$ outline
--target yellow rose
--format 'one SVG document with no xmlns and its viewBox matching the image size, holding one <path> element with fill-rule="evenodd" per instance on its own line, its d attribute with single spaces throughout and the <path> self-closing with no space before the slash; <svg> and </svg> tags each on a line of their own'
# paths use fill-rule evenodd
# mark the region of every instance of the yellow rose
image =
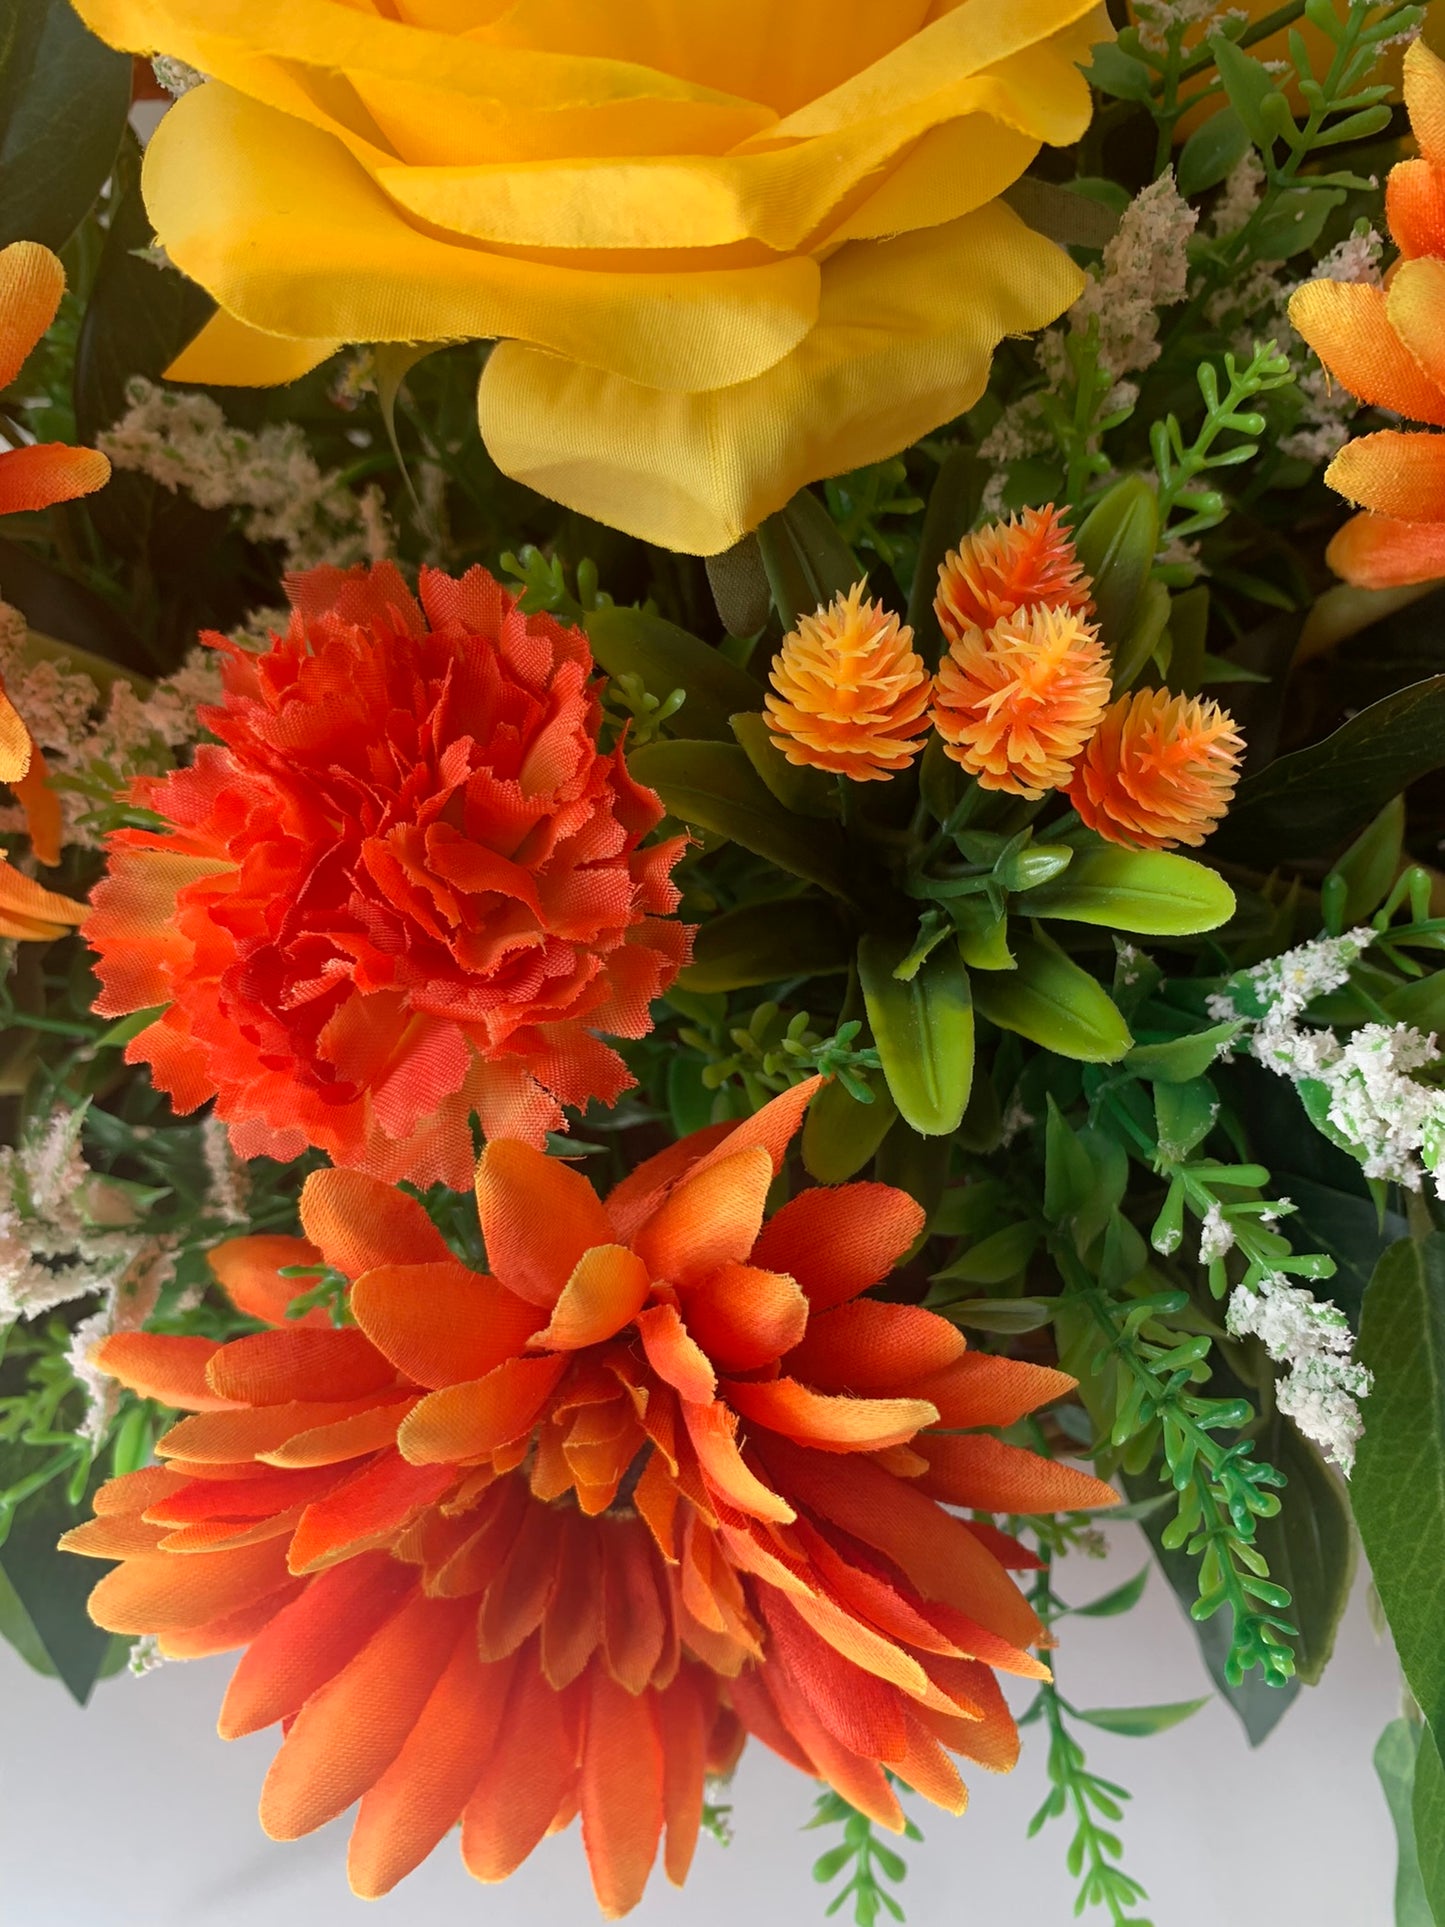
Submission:
<svg viewBox="0 0 1445 1927">
<path fill-rule="evenodd" d="M 291 380 L 348 342 L 424 342 L 497 337 L 478 392 L 481 433 L 501 469 L 571 507 L 676 551 L 723 551 L 808 481 L 888 457 L 978 400 L 998 341 L 1053 321 L 1083 285 L 1070 260 L 996 200 L 1045 143 L 1071 144 L 1086 128 L 1091 100 L 1077 67 L 1110 28 L 1097 0 L 74 0 L 86 22 L 113 45 L 174 56 L 211 77 L 167 112 L 146 155 L 148 212 L 171 259 L 217 298 L 221 312 L 175 366 L 185 379 L 261 383 Z"/>
</svg>

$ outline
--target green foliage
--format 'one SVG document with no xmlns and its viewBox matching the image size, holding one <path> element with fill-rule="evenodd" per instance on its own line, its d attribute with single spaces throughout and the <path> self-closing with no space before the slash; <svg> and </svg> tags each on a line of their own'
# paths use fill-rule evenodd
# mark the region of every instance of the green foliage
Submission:
<svg viewBox="0 0 1445 1927">
<path fill-rule="evenodd" d="M 0 7 L 0 247 L 24 239 L 59 249 L 68 241 L 93 204 L 116 158 L 130 101 L 130 60 L 93 37 L 66 0 L 5 0 Z"/>
<path fill-rule="evenodd" d="M 1435 1927 L 1435 1917 L 1422 1882 L 1413 1807 L 1416 1792 L 1418 1761 L 1423 1749 L 1434 1750 L 1432 1737 L 1416 1721 L 1402 1715 L 1385 1727 L 1372 1757 L 1397 1832 L 1398 1854 L 1394 1896 L 1394 1927 Z"/>
<path fill-rule="evenodd" d="M 856 1927 L 874 1927 L 882 1916 L 901 1922 L 905 1919 L 904 1907 L 889 1889 L 905 1880 L 907 1869 L 903 1857 L 880 1839 L 874 1822 L 831 1790 L 819 1795 L 808 1828 L 839 1825 L 844 1829 L 841 1841 L 818 1857 L 813 1866 L 813 1878 L 822 1886 L 841 1879 L 843 1884 L 830 1900 L 826 1913 L 831 1919 L 852 1902 L 852 1919 Z M 916 1841 L 924 1838 L 914 1822 L 905 1818 L 904 1837 Z"/>
</svg>

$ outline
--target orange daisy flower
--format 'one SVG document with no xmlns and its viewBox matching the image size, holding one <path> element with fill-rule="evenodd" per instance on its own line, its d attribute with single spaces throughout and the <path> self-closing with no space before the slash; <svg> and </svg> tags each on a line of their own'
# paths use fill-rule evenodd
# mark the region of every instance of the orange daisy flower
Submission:
<svg viewBox="0 0 1445 1927">
<path fill-rule="evenodd" d="M 967 626 L 952 641 L 935 680 L 932 719 L 949 755 L 986 787 L 1033 799 L 1068 784 L 1074 762 L 1105 711 L 1110 697 L 1110 673 L 1098 632 L 1075 608 L 1040 604 L 1000 618 L 989 627 Z"/>
<path fill-rule="evenodd" d="M 261 1799 L 266 1829 L 293 1838 L 361 1802 L 350 1854 L 353 1885 L 365 1895 L 386 1891 L 461 1819 L 463 1860 L 482 1879 L 498 1878 L 577 1812 L 602 1909 L 619 1914 L 639 1899 L 664 1830 L 666 1871 L 680 1881 L 697 1835 L 704 1774 L 733 1760 L 744 1728 L 888 1827 L 903 1821 L 884 1768 L 954 1812 L 966 1798 L 953 1753 L 1005 1770 L 1018 1745 L 993 1669 L 1046 1677 L 1029 1651 L 1041 1627 L 1007 1571 L 1032 1560 L 994 1527 L 945 1509 L 1027 1512 L 1112 1504 L 1108 1486 L 966 1428 L 1008 1425 L 1074 1383 L 1056 1370 L 967 1352 L 958 1330 L 928 1310 L 867 1298 L 923 1228 L 914 1200 L 878 1183 L 802 1192 L 765 1222 L 765 1202 L 817 1080 L 738 1125 L 698 1132 L 642 1166 L 602 1200 L 577 1170 L 518 1141 L 490 1144 L 476 1173 L 489 1276 L 461 1265 L 415 1201 L 362 1174 L 328 1169 L 307 1180 L 301 1241 L 241 1239 L 219 1261 L 242 1302 L 277 1310 L 282 1263 L 308 1251 L 352 1280 L 350 1329 L 274 1329 L 227 1343 L 131 1332 L 103 1341 L 96 1362 L 137 1391 L 191 1412 L 159 1442 L 162 1464 L 110 1483 L 68 1548 L 120 1562 L 92 1592 L 93 1617 L 180 1655 L 246 1647 L 221 1714 L 228 1735 L 282 1721 L 285 1735 Z"/>
<path fill-rule="evenodd" d="M 1362 401 L 1434 427 L 1445 427 L 1445 346 L 1438 321 L 1445 303 L 1445 63 L 1419 39 L 1404 55 L 1405 97 L 1421 157 L 1396 164 L 1388 176 L 1387 211 L 1390 231 L 1401 255 L 1382 286 L 1314 280 L 1300 288 L 1290 302 L 1290 320 L 1335 378 Z M 1345 580 L 1369 588 L 1401 586 L 1445 577 L 1445 436 L 1387 430 L 1348 442 L 1326 472 L 1330 485 L 1366 511 L 1346 524 L 1327 551 L 1330 564 Z"/>
<path fill-rule="evenodd" d="M 912 650 L 913 631 L 878 602 L 863 600 L 865 584 L 860 581 L 844 596 L 800 620 L 774 659 L 771 674 L 773 689 L 765 699 L 768 725 L 789 763 L 843 775 L 855 781 L 887 780 L 909 765 L 921 749 L 928 726 L 929 675 L 921 658 Z"/>
<path fill-rule="evenodd" d="M 226 654 L 223 702 L 201 715 L 221 746 L 202 746 L 192 768 L 136 783 L 133 797 L 169 827 L 116 833 L 84 933 L 98 952 L 102 1015 L 169 1006 L 126 1047 L 183 1113 L 214 1097 L 238 1155 L 294 1159 L 308 1144 L 384 1178 L 467 1187 L 474 1157 L 468 1117 L 476 1112 L 485 1133 L 536 1141 L 563 1124 L 562 1106 L 613 1100 L 632 1082 L 621 1058 L 593 1033 L 640 1037 L 650 1028 L 649 1007 L 688 958 L 690 932 L 671 917 L 679 896 L 669 877 L 685 839 L 641 847 L 663 813 L 657 796 L 631 782 L 622 752 L 597 749 L 600 713 L 586 636 L 543 615 L 530 616 L 481 568 L 458 580 L 423 569 L 418 603 L 390 564 L 367 570 L 320 569 L 292 580 L 292 625 L 261 657 L 211 637 Z"/>
<path fill-rule="evenodd" d="M 1143 850 L 1202 844 L 1226 814 L 1236 786 L 1244 742 L 1230 714 L 1215 703 L 1158 690 L 1142 690 L 1114 702 L 1084 752 L 1069 791 L 1070 800 L 1084 822 L 1110 842 Z"/>
<path fill-rule="evenodd" d="M 1000 620 L 1041 604 L 1092 614 L 1091 580 L 1084 572 L 1060 512 L 1053 505 L 1024 509 L 1019 517 L 996 523 L 966 537 L 940 566 L 934 612 L 949 643 L 962 638 L 972 627 L 987 630 Z"/>
</svg>

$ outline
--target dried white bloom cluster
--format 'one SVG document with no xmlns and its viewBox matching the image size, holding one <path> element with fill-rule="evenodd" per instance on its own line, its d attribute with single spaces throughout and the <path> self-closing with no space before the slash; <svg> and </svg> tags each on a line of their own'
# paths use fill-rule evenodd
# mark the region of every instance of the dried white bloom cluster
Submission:
<svg viewBox="0 0 1445 1927">
<path fill-rule="evenodd" d="M 1134 12 L 1138 22 L 1141 42 L 1152 51 L 1162 53 L 1167 49 L 1169 31 L 1186 29 L 1197 24 L 1207 25 L 1211 30 L 1229 20 L 1247 20 L 1248 16 L 1242 9 L 1226 9 L 1216 0 L 1136 0 Z"/>
<path fill-rule="evenodd" d="M 1248 222 L 1262 198 L 1266 177 L 1263 164 L 1256 150 L 1251 146 L 1234 166 L 1221 189 L 1210 217 L 1210 233 L 1217 238 L 1224 238 L 1241 230 Z"/>
<path fill-rule="evenodd" d="M 1255 1290 L 1241 1286 L 1233 1292 L 1226 1314 L 1226 1327 L 1234 1336 L 1256 1335 L 1273 1361 L 1289 1367 L 1275 1389 L 1279 1408 L 1348 1475 L 1353 1466 L 1356 1447 L 1364 1428 L 1357 1401 L 1372 1390 L 1372 1374 L 1353 1359 L 1354 1338 L 1344 1314 L 1330 1301 L 1319 1301 L 1307 1290 L 1279 1276 L 1266 1276 Z"/>
<path fill-rule="evenodd" d="M 1312 1000 L 1345 986 L 1351 969 L 1375 938 L 1376 932 L 1369 926 L 1360 926 L 1337 937 L 1321 937 L 1276 956 L 1242 973 L 1236 993 L 1213 995 L 1208 1001 L 1209 1014 L 1219 1023 L 1241 1018 L 1289 1032 Z"/>
<path fill-rule="evenodd" d="M 1224 1215 L 1221 1205 L 1216 1201 L 1210 1204 L 1201 1225 L 1199 1260 L 1202 1265 L 1212 1264 L 1223 1258 L 1236 1242 L 1234 1230 Z"/>
<path fill-rule="evenodd" d="M 206 75 L 199 70 L 173 57 L 157 54 L 151 60 L 152 70 L 159 85 L 175 99 L 206 81 Z"/>
<path fill-rule="evenodd" d="M 241 531 L 251 540 L 280 544 L 289 570 L 378 560 L 390 552 L 391 536 L 379 490 L 374 485 L 356 494 L 336 472 L 323 470 L 312 455 L 301 429 L 293 423 L 267 425 L 255 434 L 230 425 L 215 400 L 203 394 L 167 390 L 137 376 L 127 385 L 128 409 L 122 419 L 95 439 L 117 468 L 140 471 L 170 490 L 186 492 L 204 508 L 237 510 Z"/>
<path fill-rule="evenodd" d="M 228 1130 L 223 1121 L 212 1111 L 201 1124 L 201 1143 L 207 1174 L 207 1202 L 210 1214 L 225 1223 L 239 1225 L 248 1222 L 247 1202 L 250 1188 L 246 1166 L 232 1151 Z"/>
</svg>

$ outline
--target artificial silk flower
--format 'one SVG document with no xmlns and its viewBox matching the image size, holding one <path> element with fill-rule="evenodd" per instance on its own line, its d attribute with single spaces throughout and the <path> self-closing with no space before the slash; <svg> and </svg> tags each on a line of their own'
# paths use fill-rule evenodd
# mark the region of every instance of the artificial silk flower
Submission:
<svg viewBox="0 0 1445 1927">
<path fill-rule="evenodd" d="M 1405 98 L 1421 154 L 1394 167 L 1388 177 L 1386 204 L 1390 231 L 1401 256 L 1382 285 L 1311 280 L 1298 290 L 1290 302 L 1290 319 L 1336 380 L 1364 402 L 1436 428 L 1445 427 L 1445 349 L 1439 323 L 1445 300 L 1445 64 L 1419 39 L 1405 55 Z M 1445 576 L 1445 436 L 1387 430 L 1349 441 L 1326 472 L 1331 485 L 1365 511 L 1348 522 L 1330 544 L 1327 560 L 1344 579 L 1368 589 L 1404 586 Z"/>
<path fill-rule="evenodd" d="M 110 43 L 174 56 L 212 77 L 168 110 L 145 157 L 146 204 L 168 257 L 216 297 L 222 311 L 172 371 L 190 380 L 289 381 L 348 342 L 500 338 L 480 382 L 480 430 L 501 469 L 571 507 L 668 548 L 722 552 L 809 481 L 888 457 L 978 400 L 998 341 L 1055 319 L 1083 286 L 1074 264 L 998 202 L 1044 144 L 1071 144 L 1089 123 L 1090 93 L 1078 69 L 1111 28 L 1098 0 L 666 0 L 465 0 L 443 7 L 361 0 L 76 0 L 83 19 Z"/>
<path fill-rule="evenodd" d="M 246 1239 L 226 1273 L 278 1317 L 281 1262 L 308 1252 L 350 1281 L 348 1329 L 279 1328 L 228 1343 L 134 1332 L 104 1341 L 93 1362 L 140 1393 L 191 1412 L 158 1443 L 162 1464 L 107 1485 L 69 1549 L 121 1561 L 91 1596 L 95 1620 L 183 1655 L 246 1647 L 221 1716 L 223 1734 L 289 1723 L 261 1800 L 267 1831 L 294 1838 L 361 1801 L 350 1857 L 358 1892 L 384 1892 L 461 1821 L 463 1860 L 482 1878 L 498 1878 L 579 1809 L 598 1899 L 614 1915 L 638 1901 L 665 1829 L 667 1872 L 680 1881 L 696 1839 L 705 1772 L 734 1759 L 744 1729 L 894 1830 L 903 1817 L 886 1772 L 953 1812 L 967 1797 L 952 1754 L 1006 1770 L 1018 1741 L 993 1670 L 1046 1677 L 1028 1650 L 1042 1629 L 1008 1572 L 1033 1560 L 995 1527 L 945 1508 L 1014 1514 L 1109 1505 L 1116 1495 L 1095 1479 L 969 1428 L 1009 1425 L 1074 1382 L 1043 1366 L 968 1353 L 958 1329 L 929 1310 L 869 1298 L 922 1230 L 923 1212 L 908 1195 L 875 1182 L 801 1192 L 768 1219 L 765 1207 L 817 1079 L 738 1124 L 694 1133 L 635 1170 L 603 1200 L 578 1170 L 521 1142 L 492 1142 L 477 1167 L 476 1192 L 490 1275 L 461 1264 L 416 1201 L 362 1174 L 327 1170 L 307 1180 L 300 1213 L 308 1242 Z"/>
<path fill-rule="evenodd" d="M 600 711 L 586 636 L 543 615 L 530 616 L 481 568 L 457 579 L 423 568 L 417 601 L 391 564 L 346 572 L 325 567 L 290 579 L 292 624 L 261 656 L 213 636 L 224 655 L 222 702 L 200 714 L 219 744 L 201 746 L 192 768 L 138 781 L 132 795 L 164 828 L 115 832 L 84 934 L 98 953 L 102 1015 L 166 1006 L 126 1047 L 182 1112 L 214 1098 L 238 1155 L 293 1159 L 309 1144 L 386 1179 L 467 1186 L 473 1161 L 470 1115 L 486 1132 L 541 1142 L 568 1106 L 615 1099 L 632 1081 L 620 1057 L 593 1033 L 637 1038 L 651 1027 L 649 1007 L 688 957 L 689 931 L 671 917 L 679 896 L 669 877 L 684 840 L 642 846 L 663 813 L 658 798 L 629 779 L 621 749 L 598 750 Z"/>
<path fill-rule="evenodd" d="M 765 699 L 766 720 L 788 762 L 845 776 L 855 781 L 886 780 L 912 764 L 927 732 L 930 677 L 922 659 L 913 649 L 913 630 L 879 602 L 864 599 L 864 582 L 802 619 L 786 637 L 771 669 L 772 690 Z"/>
<path fill-rule="evenodd" d="M 1092 615 L 1092 585 L 1080 562 L 1071 536 L 1057 507 L 1025 508 L 1019 516 L 994 523 L 966 536 L 940 566 L 934 608 L 946 641 L 959 640 L 971 628 L 987 629 L 999 620 L 1042 604 Z"/>
<path fill-rule="evenodd" d="M 1120 697 L 1109 709 L 1079 760 L 1068 795 L 1082 820 L 1108 841 L 1139 850 L 1201 845 L 1225 816 L 1235 789 L 1244 742 L 1230 714 L 1215 703 L 1152 688 Z"/>
</svg>

